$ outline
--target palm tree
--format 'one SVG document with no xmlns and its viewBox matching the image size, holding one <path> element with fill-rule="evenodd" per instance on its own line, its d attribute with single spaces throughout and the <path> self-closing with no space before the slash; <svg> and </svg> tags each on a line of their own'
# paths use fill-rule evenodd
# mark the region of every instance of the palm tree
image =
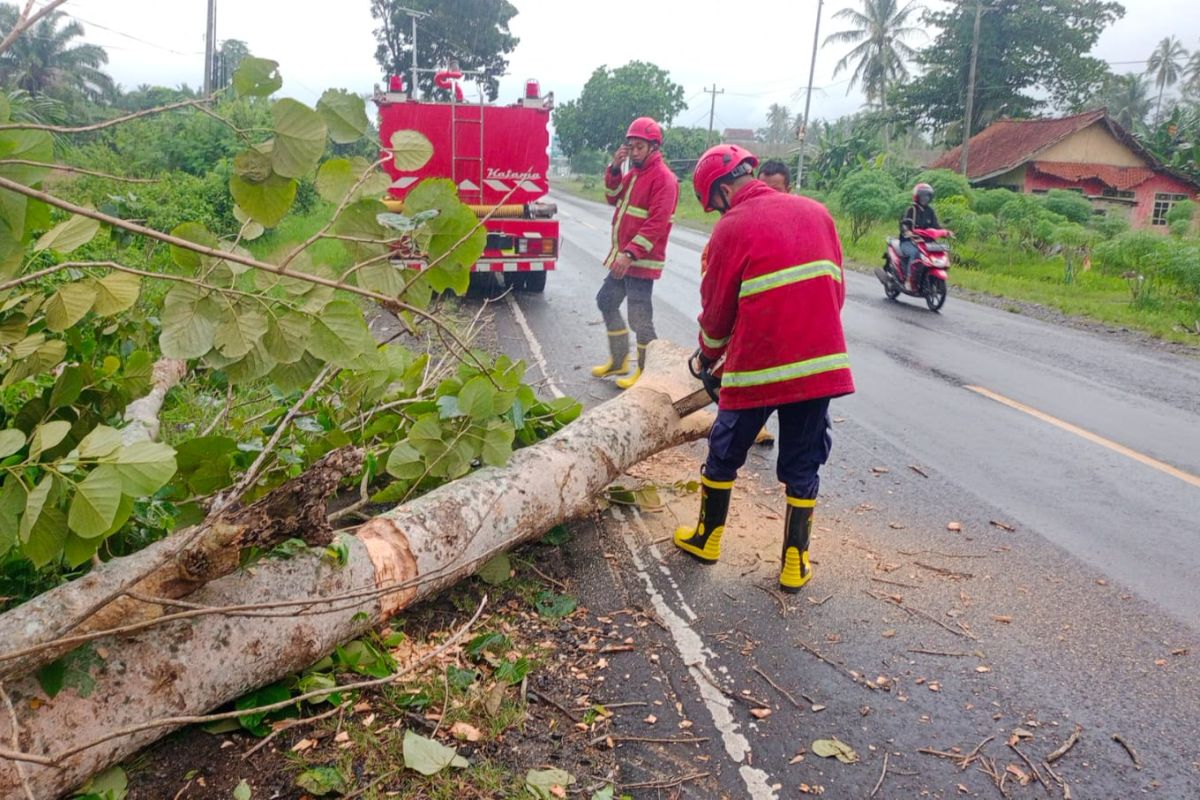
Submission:
<svg viewBox="0 0 1200 800">
<path fill-rule="evenodd" d="M 1158 97 L 1155 118 L 1155 125 L 1160 124 L 1162 101 L 1165 88 L 1172 86 L 1179 81 L 1181 74 L 1181 64 L 1188 57 L 1188 53 L 1176 37 L 1170 36 L 1161 40 L 1151 55 L 1147 63 L 1146 74 L 1154 76 L 1158 91 Z"/>
<path fill-rule="evenodd" d="M 766 141 L 771 144 L 780 144 L 788 141 L 792 132 L 792 116 L 790 110 L 785 106 L 774 103 L 769 106 L 767 114 L 767 125 L 764 131 Z"/>
<path fill-rule="evenodd" d="M 848 91 L 860 83 L 870 104 L 878 102 L 882 110 L 886 111 L 886 92 L 892 83 L 909 77 L 906 61 L 913 59 L 918 53 L 903 41 L 916 33 L 923 33 L 923 28 L 908 25 L 910 18 L 921 8 L 915 0 L 911 0 L 901 8 L 899 0 L 862 0 L 862 11 L 848 8 L 835 13 L 834 18 L 845 20 L 854 27 L 829 35 L 823 44 L 856 44 L 835 66 L 835 76 L 855 62 Z"/>
<path fill-rule="evenodd" d="M 109 60 L 106 51 L 98 45 L 72 42 L 85 33 L 79 21 L 71 20 L 60 26 L 66 15 L 61 12 L 54 12 L 44 17 L 32 28 L 16 39 L 7 51 L 0 55 L 0 83 L 11 88 L 23 89 L 32 96 L 51 95 L 60 97 L 80 94 L 94 101 L 112 92 L 113 80 L 100 69 Z M 17 6 L 0 4 L 0 30 L 11 30 L 17 21 Z"/>
<path fill-rule="evenodd" d="M 1190 94 L 1200 96 L 1200 49 L 1191 54 L 1190 58 L 1183 70 L 1185 83 L 1184 90 Z"/>
<path fill-rule="evenodd" d="M 1107 82 L 1098 99 L 1103 103 L 1112 117 L 1125 129 L 1132 131 L 1144 125 L 1154 100 L 1150 96 L 1150 86 L 1142 75 L 1131 73 L 1112 76 Z"/>
</svg>

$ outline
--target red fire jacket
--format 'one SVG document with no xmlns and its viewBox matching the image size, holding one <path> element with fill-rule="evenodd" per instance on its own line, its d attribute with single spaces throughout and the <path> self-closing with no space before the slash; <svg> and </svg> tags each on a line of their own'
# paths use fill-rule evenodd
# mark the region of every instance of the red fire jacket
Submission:
<svg viewBox="0 0 1200 800">
<path fill-rule="evenodd" d="M 635 167 L 623 176 L 609 168 L 605 174 L 606 197 L 609 204 L 615 206 L 612 224 L 612 246 L 604 262 L 610 268 L 620 251 L 628 251 L 633 257 L 633 265 L 627 273 L 629 277 L 656 279 L 660 277 L 665 264 L 665 253 L 677 203 L 679 187 L 676 177 L 662 159 L 661 152 L 651 152 L 640 168 Z"/>
<path fill-rule="evenodd" d="M 715 225 L 707 250 L 707 268 L 701 282 L 700 344 L 704 353 L 713 359 L 725 354 L 719 407 L 730 410 L 779 405 L 810 399 L 845 395 L 854 391 L 840 315 L 845 296 L 841 246 L 834 222 L 825 208 L 813 200 L 778 192 L 756 180 L 741 189 L 732 199 L 731 208 Z"/>
</svg>

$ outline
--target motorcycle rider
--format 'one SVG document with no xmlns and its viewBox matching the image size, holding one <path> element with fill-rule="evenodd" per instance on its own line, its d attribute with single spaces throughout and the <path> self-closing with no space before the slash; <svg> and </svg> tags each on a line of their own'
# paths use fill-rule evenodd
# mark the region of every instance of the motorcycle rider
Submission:
<svg viewBox="0 0 1200 800">
<path fill-rule="evenodd" d="M 901 280 L 909 283 L 915 290 L 915 275 L 910 275 L 909 267 L 913 260 L 919 257 L 919 250 L 914 240 L 917 236 L 913 229 L 936 229 L 941 227 L 932 205 L 934 190 L 930 184 L 921 182 L 913 187 L 913 203 L 906 210 L 900 221 Z"/>
<path fill-rule="evenodd" d="M 738 145 L 722 144 L 707 150 L 696 165 L 692 185 L 704 209 L 721 213 L 709 242 L 707 268 L 701 281 L 700 348 L 695 359 L 707 370 L 725 355 L 717 419 L 710 434 L 708 454 L 702 472 L 701 505 L 697 526 L 679 528 L 672 537 L 677 548 L 705 563 L 716 563 L 735 479 L 757 434 L 772 413 L 779 412 L 779 454 L 776 473 L 786 488 L 786 512 L 779 584 L 785 592 L 797 592 L 811 577 L 808 549 L 819 484 L 819 469 L 830 453 L 829 400 L 854 391 L 840 315 L 845 296 L 840 242 L 832 219 L 823 205 L 809 199 L 776 191 L 752 176 L 758 159 Z"/>
<path fill-rule="evenodd" d="M 620 312 L 620 304 L 628 297 L 629 320 L 637 337 L 638 361 L 634 373 L 616 381 L 618 388 L 626 389 L 634 385 L 644 369 L 646 347 L 656 336 L 653 320 L 652 290 L 665 265 L 665 254 L 678 197 L 678 180 L 662 158 L 663 133 L 658 123 L 649 117 L 640 117 L 632 122 L 627 130 L 626 143 L 617 150 L 605 174 L 606 199 L 615 209 L 612 224 L 612 246 L 603 264 L 610 269 L 597 295 L 596 302 L 604 317 L 610 352 L 610 360 L 591 369 L 595 377 L 623 375 L 629 372 L 629 331 Z M 627 157 L 632 168 L 624 173 L 622 167 Z"/>
</svg>

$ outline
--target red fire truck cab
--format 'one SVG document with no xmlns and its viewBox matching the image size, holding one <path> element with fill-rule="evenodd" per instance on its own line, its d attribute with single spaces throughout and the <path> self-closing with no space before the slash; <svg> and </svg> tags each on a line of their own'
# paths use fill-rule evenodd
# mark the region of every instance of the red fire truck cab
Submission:
<svg viewBox="0 0 1200 800">
<path fill-rule="evenodd" d="M 400 171 L 390 159 L 385 165 L 392 178 L 390 207 L 401 207 L 406 194 L 425 178 L 450 178 L 458 188 L 460 200 L 472 207 L 480 217 L 492 212 L 485 225 L 488 233 L 485 253 L 473 267 L 472 279 L 484 279 L 484 273 L 503 273 L 507 285 L 515 290 L 543 292 L 548 271 L 554 270 L 559 248 L 559 229 L 555 205 L 540 201 L 548 193 L 549 149 L 549 122 L 553 99 L 541 97 L 537 81 L 528 81 L 524 97 L 513 105 L 503 106 L 457 100 L 457 84 L 447 103 L 415 99 L 398 89 L 402 81 L 392 78 L 390 92 L 377 96 L 380 136 L 385 148 L 390 146 L 395 131 L 416 130 L 433 144 L 432 156 L 416 171 Z M 424 261 L 405 260 L 406 267 L 425 268 Z"/>
</svg>

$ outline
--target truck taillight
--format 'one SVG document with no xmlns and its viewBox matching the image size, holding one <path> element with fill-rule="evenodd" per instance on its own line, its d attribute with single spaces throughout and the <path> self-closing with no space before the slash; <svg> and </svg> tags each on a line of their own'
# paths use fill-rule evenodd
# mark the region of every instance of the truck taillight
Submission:
<svg viewBox="0 0 1200 800">
<path fill-rule="evenodd" d="M 540 97 L 540 85 L 538 81 L 534 79 L 527 79 L 525 86 L 525 99 L 536 99 Z"/>
<path fill-rule="evenodd" d="M 516 239 L 516 253 L 520 255 L 537 256 L 552 256 L 556 255 L 557 249 L 557 240 L 553 238 L 543 237 L 521 237 Z"/>
<path fill-rule="evenodd" d="M 404 81 L 402 76 L 398 75 L 391 75 L 389 78 L 389 92 L 404 92 Z"/>
</svg>

